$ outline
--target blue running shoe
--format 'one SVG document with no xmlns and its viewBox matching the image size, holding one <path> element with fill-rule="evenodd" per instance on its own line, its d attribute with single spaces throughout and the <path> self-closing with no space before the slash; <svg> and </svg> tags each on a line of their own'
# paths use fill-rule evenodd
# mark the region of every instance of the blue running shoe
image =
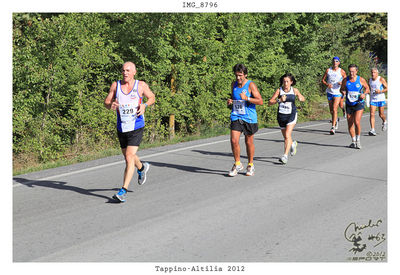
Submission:
<svg viewBox="0 0 400 275">
<path fill-rule="evenodd" d="M 143 185 L 145 183 L 146 179 L 146 175 L 148 170 L 149 170 L 150 164 L 146 162 L 142 162 L 144 163 L 142 164 L 144 168 L 143 171 L 141 171 L 137 170 L 138 176 L 138 183 L 139 185 Z"/>
<path fill-rule="evenodd" d="M 121 188 L 118 193 L 116 193 L 113 197 L 114 199 L 119 201 L 120 202 L 125 202 L 126 200 L 126 194 L 127 192 L 122 188 Z"/>
</svg>

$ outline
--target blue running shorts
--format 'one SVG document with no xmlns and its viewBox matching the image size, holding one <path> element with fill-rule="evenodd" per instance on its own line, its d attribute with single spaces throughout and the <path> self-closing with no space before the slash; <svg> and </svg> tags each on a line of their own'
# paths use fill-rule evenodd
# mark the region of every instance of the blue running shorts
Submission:
<svg viewBox="0 0 400 275">
<path fill-rule="evenodd" d="M 386 101 L 381 101 L 377 102 L 370 102 L 370 105 L 373 106 L 380 107 L 384 107 L 386 105 Z"/>
</svg>

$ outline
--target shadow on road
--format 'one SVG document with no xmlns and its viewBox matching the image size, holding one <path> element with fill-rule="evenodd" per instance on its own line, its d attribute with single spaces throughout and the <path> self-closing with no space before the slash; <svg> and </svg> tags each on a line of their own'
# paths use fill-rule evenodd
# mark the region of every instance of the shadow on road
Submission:
<svg viewBox="0 0 400 275">
<path fill-rule="evenodd" d="M 171 168 L 183 171 L 185 171 L 193 173 L 197 173 L 214 174 L 218 175 L 227 176 L 228 172 L 228 168 L 227 170 L 220 170 L 210 169 L 202 167 L 189 166 L 187 165 L 175 164 L 160 162 L 155 162 L 151 161 L 150 164 L 155 166 L 158 167 L 162 167 Z"/>
<path fill-rule="evenodd" d="M 253 158 L 255 161 L 268 162 L 275 164 L 281 164 L 279 161 L 279 157 L 274 157 L 264 156 L 260 157 L 258 156 L 254 156 L 254 158 Z M 214 152 L 199 150 L 192 150 L 192 152 L 200 153 L 206 155 L 215 155 L 224 156 L 228 157 L 233 158 L 233 157 L 232 153 Z M 247 156 L 240 155 L 242 156 L 239 156 L 243 159 L 247 159 Z M 281 140 L 276 140 L 276 142 L 284 142 Z M 245 149 L 246 148 L 242 149 L 245 150 Z"/>
<path fill-rule="evenodd" d="M 232 152 L 216 152 L 212 151 L 196 150 L 190 150 L 193 152 L 199 153 L 204 155 L 213 156 L 219 156 L 228 157 L 232 159 L 233 159 L 233 155 Z M 247 156 L 240 155 L 242 156 L 239 157 L 243 158 L 247 158 Z M 245 147 L 241 147 L 242 150 L 245 151 Z"/>
<path fill-rule="evenodd" d="M 279 161 L 280 157 L 271 157 L 267 156 L 259 157 L 255 156 L 254 159 L 255 161 L 266 162 L 271 163 L 275 165 L 282 165 L 281 161 L 280 163 Z"/>
<path fill-rule="evenodd" d="M 301 141 L 297 139 L 296 140 L 300 145 L 303 144 L 317 146 L 331 147 L 342 148 L 348 148 L 348 146 L 346 145 L 327 144 L 312 142 Z M 272 139 L 260 138 L 256 138 L 254 139 L 265 141 L 269 141 L 273 142 L 282 143 L 284 142 L 283 138 L 280 140 Z"/>
<path fill-rule="evenodd" d="M 117 191 L 118 189 L 119 188 L 105 189 L 85 189 L 80 187 L 68 185 L 67 182 L 60 181 L 40 180 L 31 180 L 23 178 L 15 177 L 13 180 L 23 185 L 28 187 L 33 188 L 37 186 L 56 189 L 61 190 L 71 191 L 74 192 L 84 195 L 88 196 L 92 196 L 102 198 L 107 200 L 107 203 L 111 203 L 116 202 L 115 200 L 107 196 L 102 195 L 94 193 L 95 192 L 112 191 Z M 130 192 L 132 191 L 127 191 Z"/>
<path fill-rule="evenodd" d="M 294 128 L 293 131 L 294 132 L 312 133 L 322 134 L 323 135 L 330 136 L 330 128 L 326 130 L 312 129 L 298 128 Z M 336 130 L 335 134 L 348 134 L 348 132 L 346 131 L 338 131 Z M 331 127 L 331 125 L 328 126 Z"/>
</svg>

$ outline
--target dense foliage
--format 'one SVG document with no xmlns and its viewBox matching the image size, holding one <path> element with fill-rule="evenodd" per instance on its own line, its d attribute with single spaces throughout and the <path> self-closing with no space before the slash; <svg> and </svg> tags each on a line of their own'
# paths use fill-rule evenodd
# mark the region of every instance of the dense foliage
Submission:
<svg viewBox="0 0 400 275">
<path fill-rule="evenodd" d="M 308 100 L 303 104 L 299 115 L 306 117 L 312 112 L 311 103 L 319 100 L 324 90 L 320 83 L 324 70 L 329 66 L 333 56 L 341 56 L 343 69 L 352 62 L 360 65 L 360 74 L 367 78 L 371 52 L 378 56 L 382 62 L 386 63 L 387 25 L 387 14 L 297 13 L 144 13 L 115 14 L 111 13 L 26 14 L 15 13 L 13 17 L 13 147 L 14 159 L 33 158 L 42 161 L 54 160 L 68 155 L 117 145 L 115 129 L 115 113 L 104 108 L 103 103 L 112 82 L 120 78 L 120 69 L 123 62 L 128 60 L 136 63 L 138 70 L 137 78 L 147 82 L 156 96 L 156 104 L 146 112 L 145 142 L 161 141 L 177 135 L 181 136 L 200 133 L 204 129 L 228 125 L 230 111 L 226 106 L 226 100 L 230 94 L 230 86 L 233 79 L 232 68 L 235 63 L 244 63 L 249 69 L 248 78 L 255 81 L 266 103 L 279 84 L 279 77 L 287 71 L 296 75 L 297 87 Z M 257 107 L 260 124 L 275 122 L 276 106 L 269 107 L 265 104 Z"/>
</svg>

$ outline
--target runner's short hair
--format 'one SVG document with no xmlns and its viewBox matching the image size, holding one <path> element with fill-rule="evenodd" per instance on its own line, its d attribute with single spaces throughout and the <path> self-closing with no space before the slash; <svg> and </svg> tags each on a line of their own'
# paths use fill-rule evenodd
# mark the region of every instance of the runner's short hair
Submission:
<svg viewBox="0 0 400 275">
<path fill-rule="evenodd" d="M 349 71 L 351 67 L 352 68 L 356 68 L 357 72 L 358 70 L 358 66 L 355 64 L 350 64 L 348 67 Z"/>
<path fill-rule="evenodd" d="M 233 67 L 233 71 L 234 73 L 239 72 L 244 74 L 245 75 L 249 74 L 248 73 L 247 67 L 243 64 L 239 64 L 241 63 L 237 64 Z"/>
</svg>

